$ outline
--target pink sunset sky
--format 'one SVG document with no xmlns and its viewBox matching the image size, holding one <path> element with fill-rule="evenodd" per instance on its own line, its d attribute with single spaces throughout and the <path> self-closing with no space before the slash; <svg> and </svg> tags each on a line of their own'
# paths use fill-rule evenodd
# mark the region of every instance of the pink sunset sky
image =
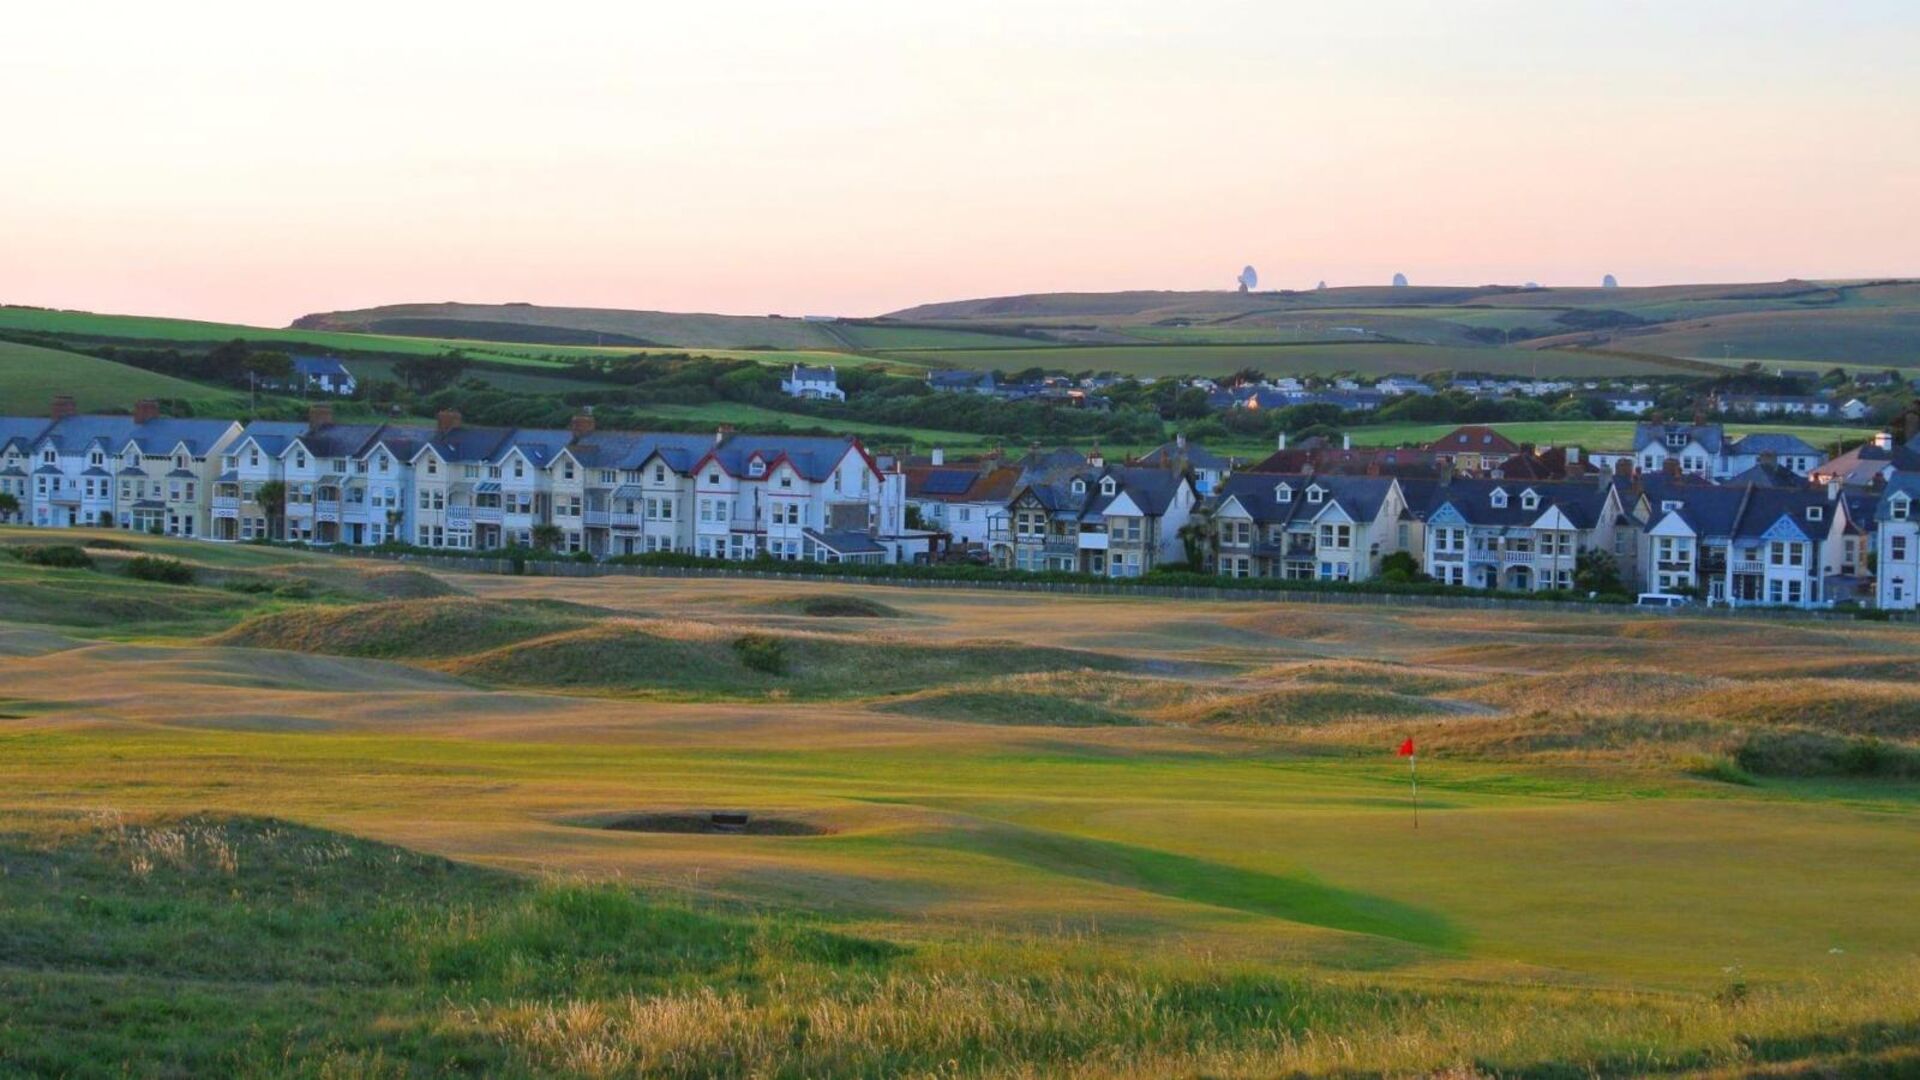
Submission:
<svg viewBox="0 0 1920 1080">
<path fill-rule="evenodd" d="M 1265 287 L 1384 283 L 1397 271 L 1420 283 L 1651 283 L 1920 274 L 1920 6 L 1909 3 L 1278 3 L 980 2 L 419 4 L 393 1 L 318 5 L 97 3 L 23 5 L 6 13 L 7 59 L 0 67 L 0 302 L 280 324 L 308 311 L 443 299 L 751 313 L 870 315 L 924 301 L 1042 290 L 1229 288 L 1242 263 L 1257 265 Z"/>
</svg>

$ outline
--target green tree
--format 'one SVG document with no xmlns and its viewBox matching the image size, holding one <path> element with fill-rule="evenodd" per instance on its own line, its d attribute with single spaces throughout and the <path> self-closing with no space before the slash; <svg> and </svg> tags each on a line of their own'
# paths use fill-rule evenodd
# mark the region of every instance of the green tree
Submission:
<svg viewBox="0 0 1920 1080">
<path fill-rule="evenodd" d="M 458 350 L 441 355 L 408 357 L 394 362 L 393 373 L 410 389 L 421 394 L 431 394 L 452 385 L 467 368 L 471 362 Z"/>
<path fill-rule="evenodd" d="M 1609 552 L 1597 549 L 1590 549 L 1580 553 L 1576 560 L 1573 581 L 1575 589 L 1580 592 L 1614 595 L 1623 595 L 1628 591 L 1622 580 L 1619 566 L 1614 556 Z"/>
<path fill-rule="evenodd" d="M 273 539 L 281 539 L 280 521 L 284 514 L 287 494 L 286 484 L 280 481 L 269 481 L 260 485 L 255 493 L 254 500 L 266 513 L 268 522 L 268 538 Z"/>
<path fill-rule="evenodd" d="M 1206 566 L 1207 556 L 1212 552 L 1217 533 L 1217 526 L 1210 514 L 1197 510 L 1177 532 L 1177 537 L 1183 548 L 1187 567 L 1197 572 Z"/>
<path fill-rule="evenodd" d="M 536 549 L 547 551 L 554 551 L 565 541 L 565 533 L 560 527 L 549 522 L 535 525 L 532 530 L 532 540 Z"/>
<path fill-rule="evenodd" d="M 20 512 L 21 507 L 18 498 L 10 493 L 0 492 L 0 521 L 10 521 L 15 519 Z"/>
</svg>

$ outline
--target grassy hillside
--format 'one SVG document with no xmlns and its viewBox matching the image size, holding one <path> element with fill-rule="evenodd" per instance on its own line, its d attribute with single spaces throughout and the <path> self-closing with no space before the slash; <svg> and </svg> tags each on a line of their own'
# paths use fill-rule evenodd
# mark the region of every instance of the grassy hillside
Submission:
<svg viewBox="0 0 1920 1080">
<path fill-rule="evenodd" d="M 0 341 L 0 399 L 11 413 L 44 414 L 53 395 L 73 394 L 80 409 L 97 411 L 124 410 L 140 399 L 184 399 L 209 409 L 236 408 L 243 399 L 230 391 L 162 375 L 82 354 Z"/>
<path fill-rule="evenodd" d="M 437 355 L 457 349 L 480 361 L 533 368 L 553 368 L 586 357 L 687 351 L 679 348 L 657 349 L 628 346 L 559 345 L 436 336 L 416 336 L 289 328 L 267 328 L 177 319 L 0 306 L 0 329 L 52 334 L 79 341 L 176 346 L 206 345 L 238 338 L 265 346 L 297 351 L 304 349 L 342 354 Z M 803 351 L 700 349 L 702 355 L 753 359 L 772 364 L 832 362 L 834 357 Z"/>
<path fill-rule="evenodd" d="M 842 343 L 816 324 L 801 319 L 509 304 L 428 303 L 391 305 L 369 309 L 312 314 L 295 321 L 296 329 L 468 337 L 514 335 L 525 338 L 558 331 L 609 335 L 626 340 L 612 344 L 730 349 L 835 349 Z M 462 332 L 447 335 L 445 324 L 453 324 Z"/>
<path fill-rule="evenodd" d="M 267 549 L 73 533 L 175 556 L 206 552 L 192 587 L 135 582 L 112 567 L 54 571 L 0 557 L 0 605 L 38 586 L 66 590 L 68 604 L 9 608 L 0 642 L 0 1072 L 61 1075 L 1258 1076 L 1897 1076 L 1920 1068 L 1920 914 L 1912 836 L 1920 806 L 1920 719 L 1907 704 L 1920 656 L 1915 626 L 1652 615 L 1143 600 L 764 582 L 447 575 Z M 1418 831 L 1396 742 L 1421 746 Z M 715 809 L 749 813 L 755 827 L 733 835 L 701 827 Z M 109 600 L 134 614 L 119 626 L 66 617 Z M 215 599 L 189 625 L 137 614 Z M 305 582 L 306 598 L 256 586 Z M 0 546 L 47 537 L 7 528 Z"/>
</svg>

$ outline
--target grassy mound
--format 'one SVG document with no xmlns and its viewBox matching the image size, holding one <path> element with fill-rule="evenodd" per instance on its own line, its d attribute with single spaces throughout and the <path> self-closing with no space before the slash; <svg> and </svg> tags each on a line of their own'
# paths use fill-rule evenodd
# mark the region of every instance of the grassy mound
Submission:
<svg viewBox="0 0 1920 1080">
<path fill-rule="evenodd" d="M 1456 693 L 1454 697 L 1503 708 L 1533 707 L 1550 704 L 1558 708 L 1605 710 L 1640 709 L 1669 705 L 1730 684 L 1726 680 L 1659 672 L 1612 669 L 1598 669 L 1501 679 Z"/>
<path fill-rule="evenodd" d="M 843 594 L 816 594 L 778 600 L 769 605 L 774 609 L 816 618 L 899 618 L 902 614 L 898 608 L 860 596 Z"/>
<path fill-rule="evenodd" d="M 362 590 L 371 595 L 392 600 L 427 599 L 456 595 L 460 592 L 436 576 L 421 571 L 408 569 L 373 570 L 362 574 L 359 583 Z"/>
<path fill-rule="evenodd" d="M 889 712 L 932 719 L 999 725 L 1061 727 L 1133 726 L 1143 722 L 1137 718 L 1093 703 L 1042 694 L 1005 689 L 954 689 L 928 692 L 891 702 L 884 708 Z"/>
<path fill-rule="evenodd" d="M 0 622 L 48 625 L 89 630 L 147 630 L 200 627 L 213 620 L 223 621 L 239 615 L 250 605 L 247 599 L 215 589 L 165 586 L 87 571 L 44 571 L 36 568 L 0 566 Z"/>
<path fill-rule="evenodd" d="M 1117 662 L 1097 654 L 993 642 L 965 642 L 935 645 L 820 634 L 742 634 L 722 627 L 686 622 L 612 620 L 459 658 L 443 667 L 462 677 L 504 685 L 609 691 L 654 690 L 722 695 L 775 692 L 812 696 L 837 696 L 899 692 L 1009 673 L 1117 666 Z"/>
<path fill-rule="evenodd" d="M 1270 727 L 1308 726 L 1364 718 L 1428 716 L 1448 712 L 1447 708 L 1429 700 L 1390 691 L 1360 687 L 1303 683 L 1270 690 L 1220 697 L 1197 702 L 1177 718 L 1189 723 Z"/>
<path fill-rule="evenodd" d="M 1727 722 L 1774 727 L 1798 727 L 1839 734 L 1899 739 L 1920 739 L 1920 697 L 1910 683 L 1877 683 L 1853 680 L 1790 680 L 1717 691 L 1687 702 L 1686 712 L 1714 716 Z"/>
<path fill-rule="evenodd" d="M 332 608 L 308 607 L 256 617 L 210 639 L 212 644 L 379 658 L 421 659 L 459 656 L 581 627 L 592 622 L 593 610 L 569 604 L 545 601 L 492 602 L 460 597 L 423 600 L 405 600 Z"/>
</svg>

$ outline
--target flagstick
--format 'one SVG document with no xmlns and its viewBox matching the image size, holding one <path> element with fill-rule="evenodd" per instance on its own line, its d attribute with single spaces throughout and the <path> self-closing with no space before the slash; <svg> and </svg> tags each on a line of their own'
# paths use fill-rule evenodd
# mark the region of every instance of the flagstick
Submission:
<svg viewBox="0 0 1920 1080">
<path fill-rule="evenodd" d="M 1418 800 L 1417 777 L 1417 754 L 1409 755 L 1410 779 L 1412 787 L 1413 819 L 1413 827 L 1417 832 L 1418 826 Z"/>
</svg>

